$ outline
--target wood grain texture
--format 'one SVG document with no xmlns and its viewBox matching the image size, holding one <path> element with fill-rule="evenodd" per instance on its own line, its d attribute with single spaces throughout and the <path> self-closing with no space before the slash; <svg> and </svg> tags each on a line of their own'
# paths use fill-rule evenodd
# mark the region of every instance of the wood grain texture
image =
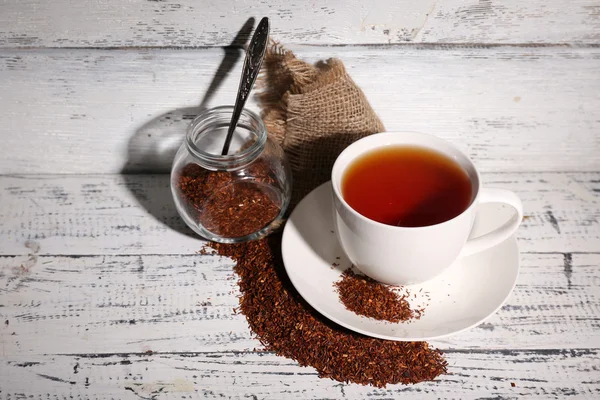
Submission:
<svg viewBox="0 0 600 400">
<path fill-rule="evenodd" d="M 3 356 L 78 353 L 169 351 L 189 351 L 199 347 L 217 351 L 246 350 L 258 346 L 251 337 L 243 316 L 233 314 L 237 292 L 231 261 L 197 254 L 204 242 L 190 236 L 172 207 L 167 175 L 43 176 L 5 177 L 0 178 L 0 252 L 0 320 L 9 321 L 0 327 Z M 522 197 L 527 217 L 517 234 L 522 255 L 522 270 L 515 290 L 502 310 L 478 328 L 435 343 L 443 348 L 526 349 L 599 347 L 598 316 L 600 308 L 599 253 L 600 173 L 547 173 L 530 176 L 520 174 L 503 173 L 483 175 L 484 185 L 513 189 Z M 40 337 L 52 337 L 50 343 Z"/>
<path fill-rule="evenodd" d="M 238 305 L 237 277 L 233 273 L 231 260 L 208 256 L 35 256 L 0 257 L 0 306 L 1 357 L 22 357 L 48 354 L 148 352 L 225 351 L 247 351 L 262 346 L 252 337 L 244 317 L 233 312 Z M 522 253 L 522 268 L 515 289 L 501 310 L 478 327 L 431 343 L 443 349 L 561 349 L 594 348 L 600 346 L 599 328 L 600 300 L 600 253 L 577 254 L 537 253 Z"/>
<path fill-rule="evenodd" d="M 600 9 L 596 0 L 576 0 L 566 3 L 559 0 L 525 2 L 516 0 L 498 2 L 473 0 L 429 0 L 416 2 L 408 0 L 379 0 L 368 2 L 358 0 L 313 2 L 291 2 L 283 0 L 261 0 L 241 4 L 235 0 L 213 1 L 173 0 L 147 1 L 135 0 L 69 1 L 49 2 L 38 0 L 6 0 L 0 6 L 0 47 L 95 47 L 162 46 L 188 47 L 203 46 L 224 46 L 230 44 L 238 31 L 249 17 L 259 18 L 266 16 L 271 19 L 272 35 L 285 43 L 332 44 L 379 44 L 412 42 L 451 43 L 598 43 L 600 36 Z"/>
<path fill-rule="evenodd" d="M 598 379 L 599 349 L 566 350 L 451 351 L 447 353 L 450 374 L 440 377 L 435 381 L 409 386 L 391 385 L 384 389 L 341 383 L 327 379 L 319 379 L 313 369 L 300 367 L 292 361 L 267 353 L 231 352 L 206 352 L 174 354 L 52 355 L 0 359 L 0 377 L 7 383 L 1 390 L 6 399 L 28 398 L 41 399 L 51 392 L 54 398 L 126 399 L 208 398 L 263 399 L 331 399 L 454 398 L 458 399 L 505 398 L 594 398 L 600 395 L 600 383 Z"/>
<path fill-rule="evenodd" d="M 350 74 L 363 90 L 388 130 L 408 130 L 430 132 L 453 142 L 466 150 L 483 171 L 598 171 L 600 167 L 600 92 L 600 48 L 476 47 L 449 48 L 425 46 L 412 48 L 330 48 L 296 47 L 297 54 L 311 61 L 337 56 L 344 61 Z M 104 51 L 94 50 L 36 50 L 0 51 L 0 107 L 3 111 L 0 135 L 3 140 L 0 173 L 114 173 L 123 170 L 130 172 L 168 172 L 172 157 L 191 119 L 203 108 L 231 103 L 235 97 L 241 66 L 241 54 L 234 50 L 203 49 L 183 52 L 170 50 Z M 257 110 L 256 103 L 250 103 L 249 108 Z"/>
<path fill-rule="evenodd" d="M 0 255 L 28 255 L 32 250 L 25 245 L 29 239 L 40 245 L 39 255 L 83 255 L 196 254 L 203 243 L 192 235 L 178 215 L 172 202 L 168 175 L 42 175 L 38 176 L 2 176 L 0 180 Z M 483 173 L 483 186 L 514 190 L 522 199 L 526 217 L 518 232 L 520 250 L 526 252 L 595 252 L 600 250 L 600 173 Z"/>
<path fill-rule="evenodd" d="M 429 0 L 292 2 L 284 1 L 107 0 L 70 2 L 65 1 L 7 0 L 0 3 L 0 215 L 0 399 L 92 398 L 107 399 L 226 398 L 519 398 L 600 398 L 600 79 L 600 6 L 596 0 L 548 1 Z M 252 352 L 261 345 L 254 339 L 243 316 L 234 313 L 238 292 L 231 260 L 196 254 L 204 244 L 180 220 L 172 203 L 168 175 L 102 175 L 123 172 L 165 173 L 191 119 L 204 108 L 233 102 L 243 57 L 240 48 L 249 34 L 251 17 L 270 16 L 273 35 L 309 61 L 340 57 L 389 130 L 427 131 L 449 140 L 466 150 L 481 169 L 484 186 L 515 190 L 523 200 L 526 217 L 517 234 L 522 264 L 516 287 L 504 306 L 484 323 L 458 335 L 431 343 L 447 352 L 450 374 L 428 383 L 377 389 L 319 379 L 314 370 L 268 352 Z"/>
</svg>

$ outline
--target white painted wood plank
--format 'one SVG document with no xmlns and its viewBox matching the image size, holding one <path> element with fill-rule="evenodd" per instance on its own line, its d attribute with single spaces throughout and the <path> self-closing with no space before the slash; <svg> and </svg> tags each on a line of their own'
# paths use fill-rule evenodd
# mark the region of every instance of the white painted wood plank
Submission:
<svg viewBox="0 0 600 400">
<path fill-rule="evenodd" d="M 577 398 L 596 398 L 600 393 L 600 383 L 598 379 L 599 351 L 591 350 L 522 351 L 518 350 L 482 352 L 448 352 L 450 375 L 441 376 L 435 382 L 426 382 L 411 386 L 391 385 L 384 389 L 341 383 L 328 379 L 319 379 L 313 369 L 300 367 L 292 361 L 267 353 L 251 353 L 241 352 L 215 353 L 207 352 L 184 354 L 57 356 L 9 357 L 1 359 L 0 378 L 6 383 L 1 390 L 7 399 L 29 398 L 40 399 L 50 394 L 55 398 L 127 399 L 206 398 L 229 398 L 280 399 L 284 398 L 323 399 L 407 398 L 411 399 L 446 398 L 468 399 L 483 398 L 519 398 L 523 397 L 541 399 L 570 397 Z"/>
<path fill-rule="evenodd" d="M 237 277 L 232 273 L 232 261 L 216 257 L 196 256 L 88 256 L 79 257 L 35 256 L 0 257 L 0 357 L 34 356 L 44 354 L 213 351 L 244 351 L 262 347 L 253 337 L 243 316 L 232 312 L 238 305 Z M 522 267 L 515 289 L 501 310 L 480 326 L 446 339 L 431 342 L 441 349 L 559 349 L 596 348 L 600 346 L 600 253 L 578 254 L 540 254 L 525 253 L 521 255 Z"/>
<path fill-rule="evenodd" d="M 28 239 L 37 242 L 40 247 L 39 254 L 50 255 L 195 254 L 203 243 L 190 233 L 178 215 L 172 202 L 168 175 L 43 175 L 39 176 L 4 176 L 0 178 L 0 255 L 27 255 L 32 251 L 25 246 Z M 483 173 L 483 185 L 513 190 L 521 197 L 527 217 L 518 232 L 519 245 L 522 252 L 594 252 L 600 250 L 600 173 Z"/>
<path fill-rule="evenodd" d="M 411 130 L 429 132 L 450 140 L 466 150 L 483 171 L 599 171 L 600 164 L 600 48 L 476 47 L 424 47 L 420 48 L 329 48 L 297 47 L 298 54 L 311 61 L 337 56 L 344 61 L 350 74 L 363 89 L 388 130 Z M 235 64 L 223 63 L 224 51 L 213 49 L 180 52 L 171 50 L 99 51 L 88 50 L 0 51 L 0 135 L 2 142 L 0 173 L 114 173 L 122 170 L 168 172 L 172 155 L 180 143 L 189 120 L 203 107 L 232 103 L 237 89 L 241 55 L 229 52 Z M 211 94 L 207 94 L 214 77 L 222 78 L 222 70 L 232 71 Z"/>
<path fill-rule="evenodd" d="M 558 0 L 525 2 L 516 0 L 498 2 L 471 0 L 429 0 L 416 2 L 408 0 L 343 1 L 333 0 L 309 3 L 280 0 L 260 0 L 250 3 L 240 3 L 234 0 L 196 2 L 192 0 L 141 1 L 129 0 L 78 1 L 6 0 L 0 5 L 0 46 L 55 47 L 69 47 L 175 46 L 227 46 L 249 17 L 260 18 L 267 15 L 272 21 L 272 35 L 287 43 L 335 44 L 429 42 L 492 43 L 597 43 L 600 38 L 599 5 L 595 0 L 574 0 L 567 3 Z"/>
</svg>

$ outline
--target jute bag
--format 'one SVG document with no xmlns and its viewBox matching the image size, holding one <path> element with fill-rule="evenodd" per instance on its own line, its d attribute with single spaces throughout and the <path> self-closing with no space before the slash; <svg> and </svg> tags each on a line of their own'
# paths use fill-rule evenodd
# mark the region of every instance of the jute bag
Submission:
<svg viewBox="0 0 600 400">
<path fill-rule="evenodd" d="M 263 110 L 263 117 L 269 134 L 279 142 L 288 156 L 293 173 L 293 194 L 290 209 L 309 192 L 321 184 L 329 180 L 333 163 L 342 150 L 354 141 L 371 134 L 384 131 L 383 125 L 369 104 L 363 93 L 346 72 L 343 63 L 337 59 L 332 59 L 312 65 L 296 58 L 295 54 L 272 42 L 263 62 L 263 69 L 258 83 L 259 97 Z"/>
</svg>

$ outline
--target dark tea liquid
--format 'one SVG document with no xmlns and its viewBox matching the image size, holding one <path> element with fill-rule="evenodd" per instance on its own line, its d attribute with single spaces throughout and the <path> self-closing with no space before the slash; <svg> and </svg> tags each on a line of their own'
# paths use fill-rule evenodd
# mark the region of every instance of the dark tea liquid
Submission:
<svg viewBox="0 0 600 400">
<path fill-rule="evenodd" d="M 359 157 L 350 164 L 344 174 L 342 181 L 342 197 L 355 210 L 371 220 L 390 225 L 406 227 L 417 227 L 437 224 L 453 218 L 462 213 L 470 205 L 472 194 L 471 182 L 466 171 L 452 159 L 438 152 L 423 147 L 411 146 L 387 146 L 369 152 Z"/>
</svg>

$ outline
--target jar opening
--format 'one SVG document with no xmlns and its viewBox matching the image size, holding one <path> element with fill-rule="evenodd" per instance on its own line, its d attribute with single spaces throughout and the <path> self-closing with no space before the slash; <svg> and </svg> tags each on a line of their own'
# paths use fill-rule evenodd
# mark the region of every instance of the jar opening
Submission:
<svg viewBox="0 0 600 400">
<path fill-rule="evenodd" d="M 195 118 L 187 129 L 186 142 L 188 149 L 201 165 L 210 169 L 223 169 L 227 170 L 241 168 L 251 162 L 258 157 L 264 148 L 267 138 L 266 129 L 261 118 L 252 111 L 245 109 L 242 112 L 233 135 L 228 155 L 221 155 L 222 150 L 233 111 L 233 106 L 221 106 L 204 111 Z"/>
</svg>

